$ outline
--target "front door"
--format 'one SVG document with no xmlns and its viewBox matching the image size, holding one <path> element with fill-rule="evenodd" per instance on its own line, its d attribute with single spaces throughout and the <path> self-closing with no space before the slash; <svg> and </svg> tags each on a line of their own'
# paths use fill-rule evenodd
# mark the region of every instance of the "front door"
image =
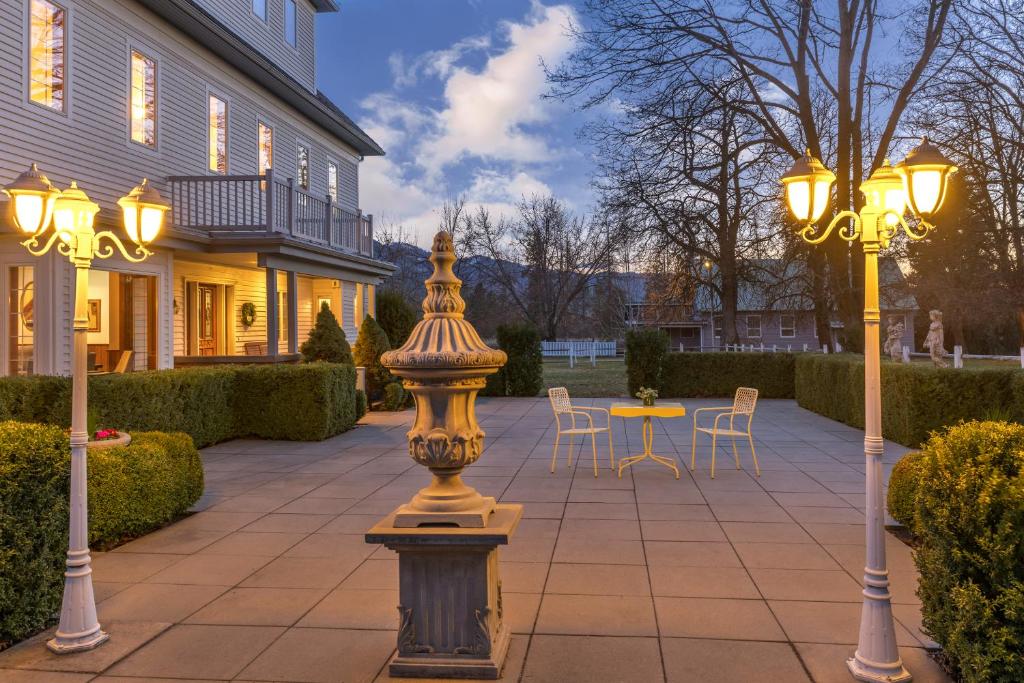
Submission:
<svg viewBox="0 0 1024 683">
<path fill-rule="evenodd" d="M 204 356 L 216 355 L 216 332 L 217 328 L 216 291 L 213 285 L 198 284 L 198 337 L 199 355 Z"/>
</svg>

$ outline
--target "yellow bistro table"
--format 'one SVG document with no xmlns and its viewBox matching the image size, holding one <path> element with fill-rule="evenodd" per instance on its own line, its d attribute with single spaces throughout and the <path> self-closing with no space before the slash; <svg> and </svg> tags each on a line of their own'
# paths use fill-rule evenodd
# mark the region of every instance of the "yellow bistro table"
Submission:
<svg viewBox="0 0 1024 683">
<path fill-rule="evenodd" d="M 633 455 L 621 458 L 618 465 L 618 475 L 621 479 L 623 468 L 646 459 L 650 459 L 672 469 L 675 473 L 676 480 L 680 478 L 680 473 L 675 459 L 657 455 L 652 452 L 653 436 L 653 430 L 652 417 L 668 418 L 686 416 L 685 408 L 681 403 L 664 402 L 650 406 L 646 406 L 639 403 L 612 403 L 610 410 L 611 415 L 626 418 L 643 417 L 643 435 L 644 453 L 637 455 Z"/>
</svg>

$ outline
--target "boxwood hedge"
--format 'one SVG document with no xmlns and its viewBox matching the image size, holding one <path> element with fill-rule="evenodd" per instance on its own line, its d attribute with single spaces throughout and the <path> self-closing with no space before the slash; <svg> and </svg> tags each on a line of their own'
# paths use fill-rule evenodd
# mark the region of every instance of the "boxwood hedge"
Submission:
<svg viewBox="0 0 1024 683">
<path fill-rule="evenodd" d="M 789 353 L 702 353 L 667 353 L 663 358 L 660 376 L 659 395 L 663 397 L 732 397 L 738 387 L 750 387 L 758 389 L 760 398 L 794 398 L 794 355 Z"/>
</svg>

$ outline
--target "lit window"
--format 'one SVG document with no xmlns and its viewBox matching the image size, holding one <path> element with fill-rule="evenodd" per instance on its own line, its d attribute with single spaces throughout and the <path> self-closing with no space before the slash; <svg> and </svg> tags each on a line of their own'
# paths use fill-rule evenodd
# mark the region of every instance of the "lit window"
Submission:
<svg viewBox="0 0 1024 683">
<path fill-rule="evenodd" d="M 298 182 L 301 188 L 308 190 L 310 185 L 309 160 L 309 148 L 300 144 L 297 149 L 297 164 Z"/>
<path fill-rule="evenodd" d="M 375 285 L 366 285 L 367 295 L 367 311 L 368 315 L 375 318 L 376 311 L 375 310 Z"/>
<path fill-rule="evenodd" d="M 723 317 L 715 317 L 713 321 L 714 336 L 717 338 L 721 338 L 723 335 Z"/>
<path fill-rule="evenodd" d="M 214 95 L 209 95 L 209 162 L 208 166 L 209 170 L 221 174 L 227 174 L 227 103 Z"/>
<path fill-rule="evenodd" d="M 284 7 L 284 28 L 286 41 L 293 47 L 297 45 L 296 14 L 296 5 L 294 0 L 285 0 Z"/>
<path fill-rule="evenodd" d="M 156 144 L 156 62 L 137 51 L 131 51 L 131 139 L 136 142 L 153 148 Z"/>
<path fill-rule="evenodd" d="M 30 0 L 29 69 L 29 96 L 31 101 L 58 111 L 65 111 L 66 58 L 66 10 L 46 0 Z"/>
<path fill-rule="evenodd" d="M 259 121 L 258 128 L 258 174 L 263 175 L 268 169 L 272 169 L 273 165 L 273 128 Z"/>
<path fill-rule="evenodd" d="M 360 283 L 355 283 L 355 293 L 353 305 L 354 320 L 354 324 L 357 329 L 363 321 L 363 285 Z"/>
<path fill-rule="evenodd" d="M 288 310 L 288 296 L 287 291 L 282 291 L 278 293 L 279 300 L 278 311 L 278 335 L 279 341 L 288 342 L 289 327 Z"/>
<path fill-rule="evenodd" d="M 335 203 L 338 199 L 338 166 L 333 162 L 328 162 L 328 194 Z"/>
<path fill-rule="evenodd" d="M 795 337 L 795 328 L 796 326 L 795 315 L 791 314 L 782 314 L 780 317 L 780 337 L 789 338 Z"/>
<path fill-rule="evenodd" d="M 761 315 L 746 315 L 747 329 L 747 336 L 751 338 L 761 338 Z"/>
<path fill-rule="evenodd" d="M 34 270 L 32 266 L 11 266 L 8 271 L 8 310 L 9 314 L 8 329 L 8 375 L 29 375 L 34 373 Z"/>
<path fill-rule="evenodd" d="M 254 14 L 265 22 L 267 18 L 267 4 L 266 0 L 252 0 L 252 10 Z"/>
</svg>

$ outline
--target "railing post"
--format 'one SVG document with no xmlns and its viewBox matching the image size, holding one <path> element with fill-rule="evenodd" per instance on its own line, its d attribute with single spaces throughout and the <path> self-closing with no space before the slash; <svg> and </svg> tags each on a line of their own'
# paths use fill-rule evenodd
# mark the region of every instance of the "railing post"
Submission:
<svg viewBox="0 0 1024 683">
<path fill-rule="evenodd" d="M 274 232 L 275 228 L 274 199 L 274 185 L 273 172 L 272 168 L 265 169 L 265 177 L 264 186 L 266 195 L 265 200 L 265 228 L 268 233 Z"/>
<path fill-rule="evenodd" d="M 367 218 L 369 226 L 368 235 L 368 241 L 367 254 L 369 257 L 374 258 L 374 240 L 373 236 L 374 232 L 374 218 L 373 214 L 367 214 Z"/>
<path fill-rule="evenodd" d="M 325 220 L 326 240 L 329 247 L 334 247 L 333 232 L 332 223 L 333 225 L 333 200 L 330 194 L 326 195 L 325 216 Z"/>
<path fill-rule="evenodd" d="M 287 181 L 288 193 L 287 231 L 290 236 L 294 236 L 295 212 L 295 199 L 294 178 L 289 177 Z"/>
</svg>

